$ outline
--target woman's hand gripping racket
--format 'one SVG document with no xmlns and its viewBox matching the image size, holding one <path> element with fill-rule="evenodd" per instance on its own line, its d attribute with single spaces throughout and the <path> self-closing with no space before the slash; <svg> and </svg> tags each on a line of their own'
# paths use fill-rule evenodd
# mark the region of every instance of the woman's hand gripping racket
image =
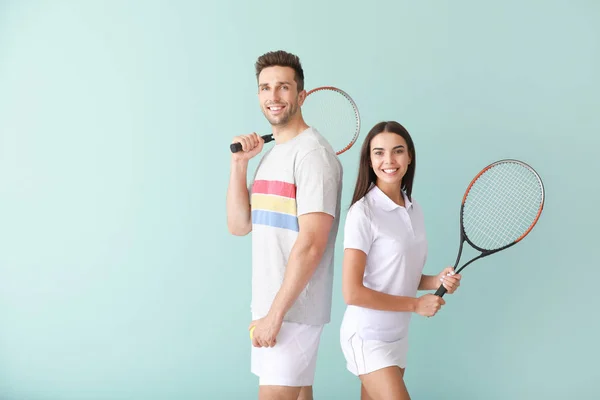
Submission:
<svg viewBox="0 0 600 400">
<path fill-rule="evenodd" d="M 342 154 L 353 146 L 359 136 L 361 123 L 358 109 L 354 101 L 347 93 L 340 89 L 328 86 L 326 87 L 319 87 L 309 91 L 302 107 L 302 113 L 304 118 L 308 125 L 314 128 L 327 139 L 338 155 Z M 242 145 L 238 142 L 230 144 L 230 149 L 233 154 L 242 150 Z M 261 136 L 265 143 L 271 142 L 274 138 L 272 134 Z"/>
<path fill-rule="evenodd" d="M 462 266 L 456 273 L 458 273 L 474 261 L 510 247 L 522 240 L 533 228 L 540 217 L 544 204 L 545 195 L 542 180 L 535 170 L 523 162 L 509 159 L 495 162 L 489 165 L 476 175 L 468 187 L 464 195 L 460 211 L 460 244 L 457 258 L 454 266 L 455 270 L 462 254 L 463 245 L 465 241 L 481 253 Z M 434 295 L 442 297 L 446 292 L 445 286 L 441 285 Z"/>
</svg>

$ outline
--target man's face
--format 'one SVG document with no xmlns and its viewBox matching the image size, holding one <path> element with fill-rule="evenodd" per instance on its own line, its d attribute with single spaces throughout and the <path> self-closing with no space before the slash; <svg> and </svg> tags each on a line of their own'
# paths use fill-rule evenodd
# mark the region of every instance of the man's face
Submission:
<svg viewBox="0 0 600 400">
<path fill-rule="evenodd" d="M 298 93 L 297 85 L 294 79 L 295 72 L 291 67 L 272 66 L 262 70 L 258 77 L 259 101 L 263 113 L 272 126 L 285 125 L 297 114 L 299 109 L 303 102 L 306 95 L 305 91 Z"/>
</svg>

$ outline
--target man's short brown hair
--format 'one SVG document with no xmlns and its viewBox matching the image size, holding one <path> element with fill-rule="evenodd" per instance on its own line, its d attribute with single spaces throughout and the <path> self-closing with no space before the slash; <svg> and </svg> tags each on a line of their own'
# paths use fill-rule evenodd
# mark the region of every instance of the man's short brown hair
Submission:
<svg viewBox="0 0 600 400">
<path fill-rule="evenodd" d="M 268 67 L 277 66 L 292 68 L 295 72 L 294 80 L 297 84 L 298 93 L 304 90 L 304 73 L 298 56 L 295 55 L 282 50 L 265 53 L 259 57 L 255 63 L 256 75 L 257 80 L 262 70 Z"/>
</svg>

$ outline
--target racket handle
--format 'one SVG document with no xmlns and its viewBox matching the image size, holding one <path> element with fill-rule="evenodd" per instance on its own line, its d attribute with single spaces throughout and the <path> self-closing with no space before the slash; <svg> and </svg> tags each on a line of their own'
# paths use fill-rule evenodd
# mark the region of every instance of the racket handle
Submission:
<svg viewBox="0 0 600 400">
<path fill-rule="evenodd" d="M 230 149 L 233 154 L 234 153 L 241 151 L 242 151 L 242 145 L 238 142 L 230 144 Z M 265 135 L 261 136 L 265 143 L 267 143 L 275 139 L 273 137 L 272 133 L 267 135 Z"/>
<path fill-rule="evenodd" d="M 435 293 L 436 296 L 443 297 L 443 296 L 447 291 L 447 289 L 442 285 L 440 285 L 440 286 Z"/>
</svg>

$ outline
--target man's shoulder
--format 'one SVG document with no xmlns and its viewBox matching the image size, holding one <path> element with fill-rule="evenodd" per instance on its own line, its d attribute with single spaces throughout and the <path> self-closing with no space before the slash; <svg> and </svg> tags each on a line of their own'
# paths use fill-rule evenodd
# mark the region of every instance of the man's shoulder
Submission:
<svg viewBox="0 0 600 400">
<path fill-rule="evenodd" d="M 298 138 L 296 149 L 300 152 L 309 153 L 318 150 L 322 151 L 324 154 L 328 154 L 337 157 L 331 145 L 325 137 L 315 128 L 309 126 Z"/>
<path fill-rule="evenodd" d="M 296 157 L 299 165 L 305 165 L 308 163 L 326 165 L 331 171 L 342 170 L 342 165 L 337 155 L 329 143 L 320 136 L 315 130 L 314 133 L 306 136 L 302 141 L 298 143 Z"/>
</svg>

